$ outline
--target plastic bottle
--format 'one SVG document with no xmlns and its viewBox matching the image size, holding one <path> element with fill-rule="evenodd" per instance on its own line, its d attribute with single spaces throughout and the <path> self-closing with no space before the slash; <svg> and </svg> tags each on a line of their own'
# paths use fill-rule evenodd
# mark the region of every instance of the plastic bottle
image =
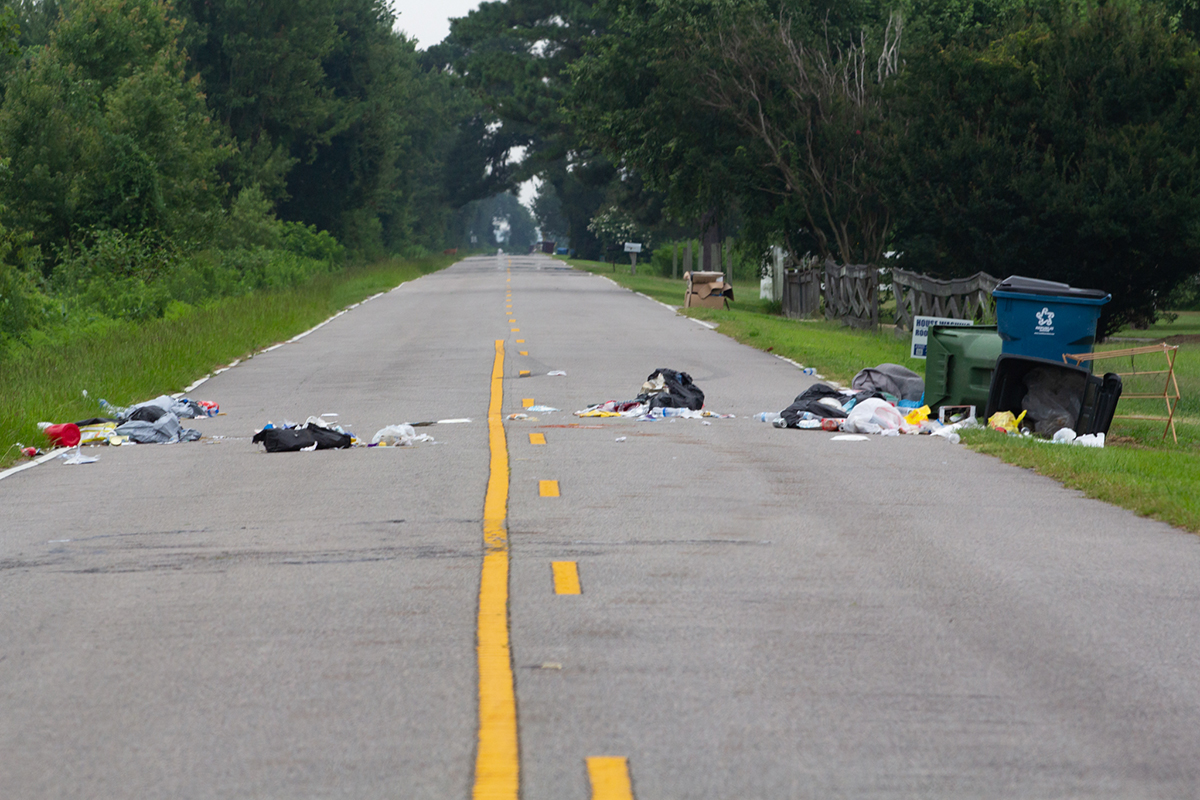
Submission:
<svg viewBox="0 0 1200 800">
<path fill-rule="evenodd" d="M 754 419 L 761 422 L 772 423 L 776 420 L 782 419 L 781 413 L 777 412 L 760 412 L 754 416 Z"/>
</svg>

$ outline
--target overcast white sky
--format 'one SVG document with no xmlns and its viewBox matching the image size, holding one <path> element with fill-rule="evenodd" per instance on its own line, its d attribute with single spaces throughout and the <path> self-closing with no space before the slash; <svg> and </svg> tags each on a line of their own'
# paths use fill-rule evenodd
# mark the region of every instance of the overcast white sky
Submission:
<svg viewBox="0 0 1200 800">
<path fill-rule="evenodd" d="M 420 48 L 425 49 L 440 42 L 449 32 L 449 18 L 464 16 L 479 6 L 479 0 L 393 0 L 392 5 L 398 16 L 397 27 L 416 39 Z"/>
</svg>

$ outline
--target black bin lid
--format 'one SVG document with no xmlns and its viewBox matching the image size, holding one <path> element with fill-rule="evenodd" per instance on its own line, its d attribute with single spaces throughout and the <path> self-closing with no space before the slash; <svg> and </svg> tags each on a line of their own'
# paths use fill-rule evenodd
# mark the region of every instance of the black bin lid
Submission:
<svg viewBox="0 0 1200 800">
<path fill-rule="evenodd" d="M 1092 299 L 1102 299 L 1107 297 L 1108 293 L 1102 290 L 1074 288 L 1065 283 L 1051 281 L 1018 276 L 1010 276 L 999 284 L 993 291 L 1045 296 L 1059 296 Z"/>
</svg>

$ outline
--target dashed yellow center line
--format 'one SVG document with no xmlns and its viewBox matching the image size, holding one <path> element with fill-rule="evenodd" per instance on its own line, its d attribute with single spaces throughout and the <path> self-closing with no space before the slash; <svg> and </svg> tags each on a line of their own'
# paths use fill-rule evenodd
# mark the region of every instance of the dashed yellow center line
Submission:
<svg viewBox="0 0 1200 800">
<path fill-rule="evenodd" d="M 539 480 L 539 495 L 542 497 L 560 497 L 558 480 Z"/>
<path fill-rule="evenodd" d="M 535 403 L 535 398 L 522 398 L 522 408 L 528 408 L 532 407 Z"/>
<path fill-rule="evenodd" d="M 546 443 L 545 434 L 541 433 L 529 433 L 529 441 L 531 445 L 545 445 Z"/>
<path fill-rule="evenodd" d="M 509 331 L 513 333 L 518 332 L 519 332 L 519 328 L 513 328 Z"/>
<path fill-rule="evenodd" d="M 559 595 L 581 595 L 581 589 L 578 571 L 577 562 L 569 561 L 556 561 L 551 563 L 553 579 L 555 593 Z"/>
<path fill-rule="evenodd" d="M 632 787 L 628 769 L 628 763 L 626 757 L 599 756 L 586 758 L 589 778 L 592 792 L 591 796 L 592 800 L 633 800 Z"/>
<path fill-rule="evenodd" d="M 519 373 L 519 377 L 528 377 L 531 375 L 531 371 L 527 370 L 520 370 Z"/>
<path fill-rule="evenodd" d="M 519 351 L 519 354 L 523 356 L 528 356 L 528 351 Z"/>
<path fill-rule="evenodd" d="M 490 471 L 485 498 L 483 521 L 484 555 L 481 574 L 477 634 L 479 693 L 477 752 L 473 793 L 474 800 L 519 800 L 519 752 L 514 684 L 510 650 L 507 608 L 508 598 L 509 562 L 506 518 L 509 483 L 508 453 L 502 417 L 503 393 L 504 341 L 496 339 L 488 417 Z"/>
<path fill-rule="evenodd" d="M 521 344 L 525 343 L 525 339 L 516 339 L 515 342 L 519 344 Z M 527 352 L 523 354 L 527 355 Z"/>
</svg>

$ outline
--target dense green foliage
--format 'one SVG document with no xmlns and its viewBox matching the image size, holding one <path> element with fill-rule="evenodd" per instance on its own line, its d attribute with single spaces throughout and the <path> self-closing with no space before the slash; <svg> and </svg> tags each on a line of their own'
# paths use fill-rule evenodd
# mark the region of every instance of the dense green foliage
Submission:
<svg viewBox="0 0 1200 800">
<path fill-rule="evenodd" d="M 411 256 L 471 245 L 527 248 L 536 238 L 533 221 L 497 180 L 487 180 L 486 143 L 477 135 L 488 114 L 457 76 L 399 32 L 386 0 L 17 0 L 0 5 L 0 359 L 45 339 L 63 338 L 104 320 L 146 321 L 226 297 L 303 283 L 320 274 L 392 253 Z"/>
<path fill-rule="evenodd" d="M 761 260 L 770 244 L 851 263 L 880 263 L 884 251 L 900 251 L 905 267 L 941 277 L 1021 274 L 1109 290 L 1115 298 L 1101 317 L 1102 334 L 1129 322 L 1149 323 L 1194 283 L 1200 238 L 1195 125 L 1199 76 L 1195 0 L 848 0 L 512 0 L 487 4 L 456 23 L 443 53 L 495 118 L 487 129 L 506 158 L 514 145 L 527 148 L 525 160 L 496 162 L 491 174 L 500 185 L 539 175 L 545 196 L 534 205 L 543 228 L 566 235 L 583 256 L 598 257 L 611 221 L 660 241 L 693 235 L 710 243 L 734 234 L 745 256 Z"/>
<path fill-rule="evenodd" d="M 1151 321 L 1157 300 L 1195 272 L 1200 249 L 1196 226 L 1200 216 L 1200 174 L 1195 147 L 1200 138 L 1200 60 L 1193 40 L 1170 32 L 1159 12 L 1114 3 L 1087 10 L 1066 9 L 1046 18 L 1038 16 L 980 50 L 957 45 L 915 53 L 894 105 L 905 127 L 890 140 L 886 161 L 897 246 L 916 270 L 941 275 L 961 275 L 965 265 L 994 274 L 1044 275 L 1080 286 L 1097 286 L 1114 294 L 1104 319 L 1109 331 L 1127 322 Z"/>
</svg>

